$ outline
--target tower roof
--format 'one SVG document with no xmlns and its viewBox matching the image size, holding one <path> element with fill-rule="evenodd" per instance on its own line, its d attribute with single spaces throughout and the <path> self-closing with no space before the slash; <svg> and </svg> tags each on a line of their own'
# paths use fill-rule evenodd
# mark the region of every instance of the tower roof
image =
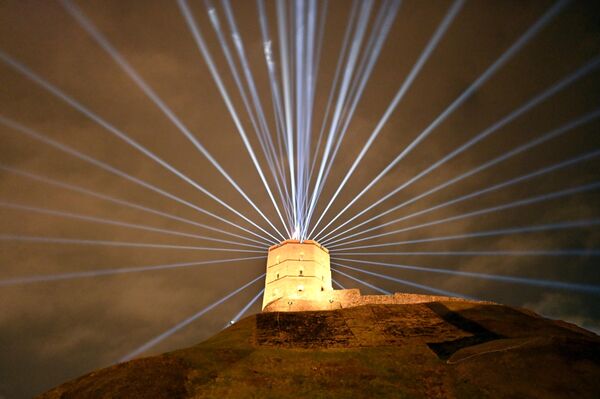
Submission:
<svg viewBox="0 0 600 399">
<path fill-rule="evenodd" d="M 270 251 L 288 244 L 299 244 L 314 245 L 316 246 L 327 253 L 329 253 L 329 251 L 323 246 L 317 242 L 313 240 L 306 240 L 302 241 L 295 239 L 288 239 L 272 246 L 267 249 Z"/>
</svg>

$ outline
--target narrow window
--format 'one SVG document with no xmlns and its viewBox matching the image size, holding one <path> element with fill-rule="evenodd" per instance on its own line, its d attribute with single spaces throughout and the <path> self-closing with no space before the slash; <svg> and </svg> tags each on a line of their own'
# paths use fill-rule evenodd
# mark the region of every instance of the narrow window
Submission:
<svg viewBox="0 0 600 399">
<path fill-rule="evenodd" d="M 299 273 L 300 276 L 304 275 L 303 274 L 303 270 L 300 270 Z"/>
<path fill-rule="evenodd" d="M 280 277 L 279 273 L 277 273 L 276 278 L 279 279 L 279 275 Z"/>
<path fill-rule="evenodd" d="M 321 287 L 321 291 L 324 291 L 324 287 Z"/>
</svg>

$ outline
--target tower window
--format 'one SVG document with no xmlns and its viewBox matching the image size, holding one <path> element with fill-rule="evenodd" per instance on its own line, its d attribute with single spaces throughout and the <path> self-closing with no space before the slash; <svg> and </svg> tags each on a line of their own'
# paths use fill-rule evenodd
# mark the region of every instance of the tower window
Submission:
<svg viewBox="0 0 600 399">
<path fill-rule="evenodd" d="M 322 285 L 321 290 L 322 291 L 324 291 L 324 287 Z"/>
<path fill-rule="evenodd" d="M 302 276 L 303 274 L 303 270 L 299 270 L 299 275 Z"/>
<path fill-rule="evenodd" d="M 279 273 L 277 273 L 276 277 L 278 280 L 280 276 Z"/>
</svg>

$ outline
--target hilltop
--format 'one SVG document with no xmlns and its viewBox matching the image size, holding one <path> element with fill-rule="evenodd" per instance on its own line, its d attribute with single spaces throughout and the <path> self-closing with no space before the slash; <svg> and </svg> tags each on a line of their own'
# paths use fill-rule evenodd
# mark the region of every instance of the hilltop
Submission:
<svg viewBox="0 0 600 399">
<path fill-rule="evenodd" d="M 496 304 L 466 301 L 439 300 L 434 302 L 401 304 L 371 304 L 337 310 L 261 313 L 248 317 L 198 345 L 157 356 L 138 359 L 90 373 L 38 396 L 45 399 L 94 398 L 339 398 L 566 398 L 600 398 L 600 337 L 566 322 L 549 320 L 530 311 Z"/>
</svg>

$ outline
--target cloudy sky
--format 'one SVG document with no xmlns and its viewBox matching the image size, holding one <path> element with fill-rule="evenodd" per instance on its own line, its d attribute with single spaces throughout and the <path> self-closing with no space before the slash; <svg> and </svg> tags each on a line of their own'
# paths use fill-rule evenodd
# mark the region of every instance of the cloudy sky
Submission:
<svg viewBox="0 0 600 399">
<path fill-rule="evenodd" d="M 16 61 L 269 231 L 269 225 L 57 1 L 0 1 L 0 300 L 0 398 L 25 398 L 89 371 L 115 363 L 136 348 L 263 273 L 264 258 L 182 268 L 22 284 L 17 279 L 31 276 L 264 256 L 267 249 L 221 243 L 189 236 L 196 235 L 253 244 L 199 227 L 199 223 L 251 238 L 246 232 L 47 144 L 53 140 L 253 232 L 258 230 L 14 68 Z M 510 228 L 598 220 L 600 197 L 593 184 L 599 182 L 600 114 L 600 66 L 600 9 L 591 1 L 568 4 L 331 226 L 345 221 L 548 89 L 555 88 L 551 95 L 355 221 L 360 222 L 407 201 L 516 148 L 576 121 L 549 139 L 353 231 L 376 226 L 533 172 L 554 168 L 529 179 L 380 228 L 356 238 L 403 229 L 407 231 L 332 248 L 332 257 L 359 259 L 340 263 L 447 291 L 532 309 L 548 317 L 561 318 L 600 332 L 598 255 L 600 235 L 597 225 L 397 245 L 343 251 L 344 247 L 400 242 Z M 282 226 L 244 144 L 175 1 L 114 1 L 76 3 L 105 37 L 278 228 Z M 327 223 L 556 3 L 549 1 L 487 1 L 466 1 L 320 225 Z M 349 127 L 317 206 L 316 215 L 320 215 L 453 3 L 449 1 L 403 1 Z M 315 98 L 312 135 L 315 141 L 321 127 L 352 2 L 333 0 L 328 3 Z M 275 130 L 256 2 L 239 0 L 231 2 L 270 129 Z M 261 280 L 144 353 L 153 354 L 191 345 L 219 331 L 260 289 Z M 202 1 L 189 4 L 263 168 L 266 163 Z M 518 283 L 380 266 L 359 260 L 529 278 Z M 52 215 L 31 209 L 40 208 L 189 234 L 181 236 Z M 22 236 L 159 244 L 161 248 L 22 241 Z M 388 291 L 427 292 L 406 285 L 355 271 L 346 272 Z M 532 198 L 536 201 L 415 229 L 409 227 Z M 455 252 L 451 254 L 335 255 L 341 252 Z M 276 33 L 276 3 L 266 2 L 271 33 Z M 372 294 L 373 290 L 334 273 L 338 282 Z M 551 251 L 536 255 L 510 255 L 508 251 Z M 106 200 L 107 196 L 138 205 L 138 209 Z M 495 255 L 455 254 L 462 251 L 495 251 Z M 367 34 L 382 3 L 376 1 Z M 141 210 L 141 206 L 173 216 L 180 220 Z M 216 10 L 224 25 L 224 8 L 216 1 Z M 576 251 L 560 256 L 547 255 L 565 249 Z M 231 248 L 221 252 L 188 247 Z M 320 162 L 322 150 L 312 149 Z M 551 282 L 579 284 L 561 287 Z"/>
</svg>

